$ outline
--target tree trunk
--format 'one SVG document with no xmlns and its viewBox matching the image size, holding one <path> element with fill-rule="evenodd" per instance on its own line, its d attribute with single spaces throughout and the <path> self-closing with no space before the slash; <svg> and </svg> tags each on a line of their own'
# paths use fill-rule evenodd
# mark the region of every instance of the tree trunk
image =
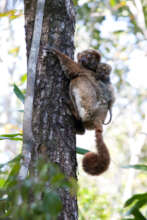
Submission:
<svg viewBox="0 0 147 220">
<path fill-rule="evenodd" d="M 75 20 L 75 15 L 72 0 L 46 0 L 45 5 L 43 22 L 39 54 L 37 64 L 36 76 L 34 94 L 32 122 L 32 129 L 35 141 L 32 147 L 30 167 L 34 167 L 34 163 L 39 157 L 40 153 L 45 154 L 48 161 L 51 161 L 59 165 L 66 177 L 71 177 L 76 178 L 76 147 L 74 121 L 70 112 L 68 103 L 69 97 L 68 90 L 69 82 L 64 75 L 58 60 L 53 55 L 45 53 L 44 47 L 49 46 L 58 48 L 59 50 L 73 58 L 74 45 L 73 40 Z M 27 57 L 29 57 L 30 50 L 33 33 L 35 15 L 36 11 L 36 0 L 25 0 L 25 25 L 27 49 Z M 61 189 L 59 192 L 63 205 L 63 211 L 58 219 L 71 220 L 78 219 L 77 214 L 77 203 L 76 196 L 72 196 L 68 191 Z"/>
</svg>

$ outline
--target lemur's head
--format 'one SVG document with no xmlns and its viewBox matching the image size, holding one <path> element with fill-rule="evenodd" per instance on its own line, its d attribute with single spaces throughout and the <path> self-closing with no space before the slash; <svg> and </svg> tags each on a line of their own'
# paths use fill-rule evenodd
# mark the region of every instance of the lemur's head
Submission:
<svg viewBox="0 0 147 220">
<path fill-rule="evenodd" d="M 101 60 L 101 56 L 99 52 L 95 50 L 90 49 L 86 49 L 88 50 L 84 50 L 83 52 L 78 53 L 77 57 L 78 63 L 82 65 L 84 67 L 95 72 L 96 72 L 97 66 L 97 65 L 100 61 Z"/>
</svg>

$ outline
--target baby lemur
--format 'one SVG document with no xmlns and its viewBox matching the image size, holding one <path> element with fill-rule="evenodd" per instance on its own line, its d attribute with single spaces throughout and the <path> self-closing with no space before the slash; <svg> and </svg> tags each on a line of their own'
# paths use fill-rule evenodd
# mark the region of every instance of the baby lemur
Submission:
<svg viewBox="0 0 147 220">
<path fill-rule="evenodd" d="M 83 162 L 83 168 L 88 174 L 95 175 L 99 175 L 108 169 L 110 162 L 110 157 L 109 152 L 103 140 L 102 132 L 103 132 L 102 124 L 104 123 L 109 108 L 110 102 L 112 106 L 114 101 L 112 92 L 109 88 L 109 86 L 101 76 L 101 72 L 98 67 L 101 57 L 99 53 L 91 50 L 89 58 L 92 54 L 93 56 L 93 62 L 90 57 L 88 62 L 82 54 L 82 53 L 78 55 L 78 63 L 75 62 L 70 58 L 56 49 L 52 48 L 46 49 L 53 54 L 59 59 L 62 69 L 70 81 L 69 90 L 69 95 L 73 105 L 72 112 L 74 116 L 77 120 L 82 122 L 84 128 L 89 129 L 94 129 L 96 137 L 96 145 L 97 153 L 89 152 L 84 155 Z M 84 58 L 86 60 L 84 64 L 83 62 Z M 88 55 L 86 51 L 86 57 Z"/>
<path fill-rule="evenodd" d="M 108 103 L 108 107 L 110 115 L 110 118 L 108 122 L 106 124 L 105 122 L 102 124 L 106 125 L 110 123 L 112 119 L 112 106 L 115 100 L 114 95 L 114 91 L 112 85 L 110 81 L 110 73 L 112 69 L 111 66 L 105 63 L 100 63 L 101 57 L 100 53 L 97 51 L 90 49 L 88 49 L 81 52 L 77 54 L 78 63 L 87 69 L 91 70 L 95 72 L 95 78 L 96 80 L 100 80 L 106 85 L 107 89 L 109 92 L 107 93 Z"/>
</svg>

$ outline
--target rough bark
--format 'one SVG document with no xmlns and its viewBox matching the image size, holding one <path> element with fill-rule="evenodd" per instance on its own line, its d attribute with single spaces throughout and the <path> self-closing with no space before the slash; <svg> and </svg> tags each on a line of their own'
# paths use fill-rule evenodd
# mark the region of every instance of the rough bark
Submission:
<svg viewBox="0 0 147 220">
<path fill-rule="evenodd" d="M 31 169 L 34 165 L 34 163 L 39 157 L 40 153 L 45 154 L 48 161 L 51 161 L 59 165 L 61 169 L 67 177 L 72 177 L 76 178 L 76 154 L 75 131 L 73 119 L 69 109 L 68 102 L 69 98 L 68 91 L 69 82 L 66 78 L 57 59 L 50 54 L 47 54 L 43 48 L 47 46 L 56 47 L 64 53 L 73 58 L 74 45 L 73 40 L 75 17 L 72 0 L 46 0 L 45 6 L 40 48 L 37 65 L 34 99 L 33 117 L 32 124 L 33 133 L 35 140 L 34 146 L 32 147 L 31 160 Z M 76 196 L 73 196 L 67 191 L 60 189 L 59 193 L 63 203 L 63 211 L 58 219 L 68 219 L 73 220 L 78 219 L 77 214 L 77 203 Z M 27 48 L 27 58 L 29 55 L 32 37 L 36 7 L 36 0 L 25 0 L 25 24 Z"/>
</svg>

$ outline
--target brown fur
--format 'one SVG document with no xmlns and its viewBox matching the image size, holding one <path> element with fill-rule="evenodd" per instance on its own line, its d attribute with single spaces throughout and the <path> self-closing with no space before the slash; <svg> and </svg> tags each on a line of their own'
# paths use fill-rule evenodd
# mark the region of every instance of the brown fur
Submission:
<svg viewBox="0 0 147 220">
<path fill-rule="evenodd" d="M 89 49 L 87 50 L 85 50 L 79 53 L 78 53 L 77 57 L 78 61 L 78 63 L 87 69 L 91 70 L 95 72 L 96 72 L 97 66 L 97 65 L 100 61 L 101 60 L 101 56 L 99 52 L 95 50 Z"/>
<path fill-rule="evenodd" d="M 83 167 L 84 171 L 88 173 L 88 174 L 95 175 L 99 175 L 106 171 L 108 169 L 110 162 L 110 157 L 109 152 L 103 140 L 102 133 L 98 126 L 95 130 L 96 140 L 96 146 L 98 153 L 89 152 L 84 155 L 83 162 Z"/>
<path fill-rule="evenodd" d="M 108 122 L 106 123 L 104 122 L 103 124 L 107 125 L 108 124 L 111 122 L 112 118 L 112 106 L 114 103 L 115 99 L 114 95 L 114 91 L 110 80 L 110 74 L 112 69 L 110 65 L 105 63 L 100 63 L 101 57 L 100 53 L 99 52 L 94 50 L 89 49 L 84 51 L 83 51 L 78 54 L 77 59 L 78 57 L 78 62 L 81 66 L 87 68 L 85 69 L 92 70 L 95 74 L 95 78 L 97 81 L 101 80 L 105 85 L 106 88 L 107 86 L 107 99 L 109 96 L 108 107 L 110 115 L 110 118 Z"/>
<path fill-rule="evenodd" d="M 95 72 L 87 69 L 79 63 L 77 63 L 72 60 L 67 56 L 59 51 L 51 47 L 50 52 L 57 56 L 59 60 L 63 70 L 68 78 L 70 79 L 70 85 L 69 92 L 72 103 L 72 112 L 77 121 L 81 121 L 84 126 L 84 128 L 89 129 L 95 129 L 96 135 L 96 145 L 97 153 L 90 152 L 85 155 L 83 161 L 83 167 L 85 171 L 89 174 L 94 175 L 98 175 L 106 171 L 108 167 L 110 162 L 110 158 L 109 153 L 105 144 L 103 140 L 102 131 L 102 125 L 106 117 L 109 107 L 109 94 L 110 92 L 107 87 L 105 83 L 100 80 L 97 81 L 95 77 Z M 99 59 L 100 62 L 100 55 L 98 55 Z"/>
</svg>

